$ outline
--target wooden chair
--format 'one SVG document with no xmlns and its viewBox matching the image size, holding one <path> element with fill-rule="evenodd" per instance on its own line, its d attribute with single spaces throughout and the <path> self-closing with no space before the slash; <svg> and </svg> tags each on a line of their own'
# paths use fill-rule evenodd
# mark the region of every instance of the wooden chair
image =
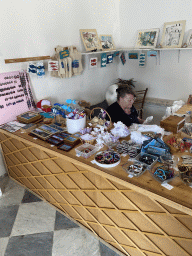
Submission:
<svg viewBox="0 0 192 256">
<path fill-rule="evenodd" d="M 134 103 L 134 106 L 136 109 L 140 118 L 142 119 L 143 115 L 143 109 L 145 101 L 146 96 L 148 89 L 147 87 L 145 90 L 134 91 L 135 95 L 136 95 L 136 99 Z"/>
</svg>

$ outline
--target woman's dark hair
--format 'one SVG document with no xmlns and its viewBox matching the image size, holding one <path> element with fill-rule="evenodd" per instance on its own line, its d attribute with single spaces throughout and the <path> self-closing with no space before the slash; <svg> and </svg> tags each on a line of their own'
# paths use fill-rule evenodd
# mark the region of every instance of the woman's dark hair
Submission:
<svg viewBox="0 0 192 256">
<path fill-rule="evenodd" d="M 121 98 L 119 97 L 124 98 L 126 94 L 130 94 L 134 96 L 135 97 L 136 97 L 135 93 L 130 89 L 131 88 L 126 86 L 126 85 L 121 85 L 116 89 L 117 95 L 117 100 L 118 100 Z"/>
</svg>

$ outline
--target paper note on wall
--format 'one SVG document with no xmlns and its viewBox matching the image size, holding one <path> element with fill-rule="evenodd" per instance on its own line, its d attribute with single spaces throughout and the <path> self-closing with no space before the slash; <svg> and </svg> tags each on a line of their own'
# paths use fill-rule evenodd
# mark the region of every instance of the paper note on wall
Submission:
<svg viewBox="0 0 192 256">
<path fill-rule="evenodd" d="M 13 72 L 5 73 L 0 74 L 0 125 L 11 121 L 15 120 L 17 115 L 19 115 L 27 111 L 32 110 L 33 110 L 35 106 L 35 101 L 34 103 L 33 97 L 30 86 L 28 74 L 24 71 L 17 71 Z"/>
</svg>

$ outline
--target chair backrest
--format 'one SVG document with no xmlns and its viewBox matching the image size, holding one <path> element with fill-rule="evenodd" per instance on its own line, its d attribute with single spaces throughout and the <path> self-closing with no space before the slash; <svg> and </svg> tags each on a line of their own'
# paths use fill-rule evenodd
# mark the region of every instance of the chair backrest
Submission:
<svg viewBox="0 0 192 256">
<path fill-rule="evenodd" d="M 135 95 L 136 95 L 136 99 L 134 103 L 134 106 L 138 112 L 140 118 L 142 119 L 143 115 L 143 109 L 145 101 L 146 96 L 148 89 L 147 87 L 145 90 L 134 91 Z"/>
</svg>

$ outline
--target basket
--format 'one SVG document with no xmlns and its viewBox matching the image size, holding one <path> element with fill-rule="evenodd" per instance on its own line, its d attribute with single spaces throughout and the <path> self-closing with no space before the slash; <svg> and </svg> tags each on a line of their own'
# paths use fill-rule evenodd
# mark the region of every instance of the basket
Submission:
<svg viewBox="0 0 192 256">
<path fill-rule="evenodd" d="M 109 119 L 110 124 L 109 125 L 107 128 L 107 130 L 110 130 L 112 127 L 112 123 L 111 118 L 107 111 L 105 109 L 98 107 L 94 108 L 93 108 L 90 113 L 90 120 L 89 122 L 91 123 L 92 127 L 97 127 L 95 126 L 100 125 L 104 126 L 104 125 L 107 120 L 105 119 L 100 118 L 95 116 L 95 117 L 93 118 L 92 117 L 94 113 L 94 112 L 98 111 L 96 112 L 101 113 L 101 110 L 105 111 Z M 98 121 L 94 121 L 94 118 L 96 117 L 98 119 Z"/>
<path fill-rule="evenodd" d="M 80 138 L 80 139 L 83 145 L 84 144 L 88 144 L 86 143 L 93 145 L 95 143 L 95 139 L 89 140 L 84 140 Z"/>
</svg>

